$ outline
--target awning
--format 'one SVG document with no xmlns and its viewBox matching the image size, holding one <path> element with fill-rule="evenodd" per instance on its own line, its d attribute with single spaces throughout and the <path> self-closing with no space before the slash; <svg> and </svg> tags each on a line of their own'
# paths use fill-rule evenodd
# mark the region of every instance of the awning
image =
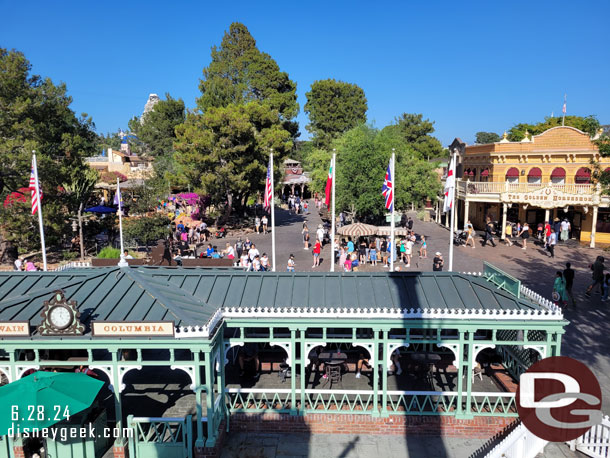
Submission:
<svg viewBox="0 0 610 458">
<path fill-rule="evenodd" d="M 360 223 L 355 223 L 353 224 L 347 225 L 340 228 L 337 231 L 338 234 L 343 235 L 355 237 L 363 236 L 376 235 L 377 233 L 377 228 L 376 226 Z"/>
<path fill-rule="evenodd" d="M 47 428 L 63 420 L 67 420 L 66 415 L 72 416 L 91 406 L 91 405 L 104 383 L 83 373 L 59 373 L 39 371 L 8 384 L 0 387 L 0 435 L 5 435 L 11 427 L 15 429 L 32 428 Z M 30 417 L 28 411 L 33 405 L 45 413 L 40 419 L 38 415 Z M 18 412 L 17 419 L 12 421 L 12 417 L 15 410 Z M 55 408 L 61 406 L 60 412 Z"/>
<path fill-rule="evenodd" d="M 377 235 L 384 236 L 390 236 L 391 234 L 391 226 L 379 226 L 377 229 Z M 402 236 L 407 235 L 408 231 L 406 228 L 399 227 L 395 227 L 394 232 L 395 235 L 400 235 Z"/>
<path fill-rule="evenodd" d="M 540 168 L 536 167 L 533 167 L 528 173 L 528 177 L 537 178 L 543 177 L 542 176 L 542 172 Z"/>
<path fill-rule="evenodd" d="M 561 168 L 558 167 L 553 170 L 551 174 L 551 178 L 565 178 L 566 174 L 565 169 Z"/>
<path fill-rule="evenodd" d="M 506 177 L 519 177 L 519 170 L 515 167 L 513 167 L 509 169 L 506 174 Z"/>
<path fill-rule="evenodd" d="M 590 169 L 583 167 L 577 171 L 576 176 L 578 178 L 589 178 L 591 177 L 591 173 Z"/>
<path fill-rule="evenodd" d="M 101 213 L 101 214 L 116 213 L 117 209 L 115 208 L 103 206 L 94 206 L 96 207 L 91 207 L 84 210 L 84 212 Z"/>
<path fill-rule="evenodd" d="M 482 171 L 480 175 L 482 177 L 488 177 L 489 175 L 489 171 L 490 170 L 486 169 Z"/>
</svg>

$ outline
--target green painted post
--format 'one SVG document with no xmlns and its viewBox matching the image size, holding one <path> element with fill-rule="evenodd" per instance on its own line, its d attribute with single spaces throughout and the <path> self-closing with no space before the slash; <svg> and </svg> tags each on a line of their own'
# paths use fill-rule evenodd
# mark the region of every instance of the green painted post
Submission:
<svg viewBox="0 0 610 458">
<path fill-rule="evenodd" d="M 307 383 L 306 376 L 306 364 L 308 356 L 305 349 L 305 332 L 303 329 L 300 334 L 300 338 L 298 340 L 300 343 L 301 365 L 300 368 L 300 398 L 301 402 L 300 407 L 300 411 L 303 416 L 306 408 L 306 394 L 305 392 Z M 293 366 L 291 369 L 294 378 L 296 376 L 296 372 L 294 369 L 295 363 L 293 360 Z"/>
<path fill-rule="evenodd" d="M 379 339 L 379 329 L 374 329 L 374 346 L 373 355 L 375 362 L 373 366 L 373 406 L 372 417 L 380 417 L 379 406 L 378 388 L 379 382 L 379 370 L 385 373 L 385 346 L 380 353 L 379 348 L 380 344 Z"/>
<path fill-rule="evenodd" d="M 457 385 L 456 418 L 463 418 L 463 398 L 462 394 L 463 390 L 464 360 L 464 331 L 460 329 L 459 334 L 459 339 L 458 352 L 457 357 L 458 361 L 457 370 L 458 368 L 457 377 Z"/>
<path fill-rule="evenodd" d="M 226 405 L 225 380 L 226 380 L 225 371 L 224 337 L 221 331 L 219 340 L 217 344 L 220 348 L 219 355 L 218 388 L 219 386 L 219 396 L 221 396 L 222 412 L 222 417 L 225 418 L 226 425 L 226 429 L 228 432 L 229 424 L 229 419 L 227 413 Z"/>
<path fill-rule="evenodd" d="M 463 414 L 465 418 L 472 418 L 473 416 L 471 411 L 472 395 L 472 386 L 473 376 L 472 378 L 473 369 L 474 339 L 474 335 L 475 331 L 471 329 L 468 333 L 468 339 L 467 343 L 468 349 L 468 356 L 466 360 L 465 381 L 466 379 L 466 409 Z"/>
<path fill-rule="evenodd" d="M 296 407 L 296 377 L 290 377 L 291 383 L 291 400 L 290 415 L 298 415 L 299 413 Z M 293 366 L 296 368 L 297 361 L 296 360 L 296 334 L 297 328 L 290 327 L 291 339 L 291 355 L 290 355 Z M 304 365 L 301 362 L 301 372 Z M 301 404 L 301 409 L 303 409 L 303 404 Z M 294 374 L 297 371 L 293 371 Z"/>
<path fill-rule="evenodd" d="M 554 356 L 560 356 L 561 354 L 561 350 L 562 332 L 558 332 L 556 335 L 555 354 Z"/>
<path fill-rule="evenodd" d="M 125 439 L 122 433 L 123 430 L 122 425 L 123 424 L 122 417 L 121 392 L 121 388 L 119 379 L 118 358 L 118 352 L 121 350 L 116 350 L 111 352 L 113 371 L 113 391 L 115 403 L 115 413 L 116 427 L 119 432 L 119 436 L 115 440 L 115 444 L 119 446 L 125 446 Z"/>
<path fill-rule="evenodd" d="M 194 374 L 195 393 L 196 409 L 196 420 L 197 436 L 195 444 L 195 448 L 203 448 L 205 445 L 202 421 L 201 387 L 202 388 L 200 371 L 201 367 L 200 360 L 200 352 L 198 348 L 193 351 L 195 369 Z"/>
<path fill-rule="evenodd" d="M 205 355 L 205 377 L 206 395 L 207 429 L 207 439 L 205 443 L 206 447 L 214 447 L 216 441 L 217 431 L 214 424 L 214 405 L 215 401 L 214 396 L 214 360 L 212 352 L 210 348 L 206 348 L 204 353 Z"/>
<path fill-rule="evenodd" d="M 388 410 L 387 412 L 388 397 L 387 393 L 388 389 L 387 376 L 387 371 L 382 367 L 382 400 L 381 417 L 388 417 L 389 415 Z M 385 360 L 385 353 L 387 352 L 388 336 L 388 330 L 382 330 L 382 345 L 383 347 L 382 352 L 382 356 L 384 362 Z"/>
</svg>

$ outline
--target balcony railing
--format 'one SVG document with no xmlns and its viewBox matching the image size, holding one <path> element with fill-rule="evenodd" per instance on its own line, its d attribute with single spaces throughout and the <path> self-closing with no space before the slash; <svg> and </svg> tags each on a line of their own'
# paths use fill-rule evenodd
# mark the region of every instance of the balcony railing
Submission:
<svg viewBox="0 0 610 458">
<path fill-rule="evenodd" d="M 498 182 L 480 182 L 458 181 L 458 191 L 460 195 L 487 194 L 499 194 L 505 192 L 514 192 L 525 193 L 535 191 L 544 188 L 550 188 L 560 192 L 568 194 L 587 195 L 595 193 L 595 185 L 591 184 L 565 184 L 543 183 L 520 183 Z"/>
<path fill-rule="evenodd" d="M 109 158 L 106 156 L 95 156 L 93 157 L 86 157 L 85 160 L 87 162 L 108 162 Z"/>
</svg>

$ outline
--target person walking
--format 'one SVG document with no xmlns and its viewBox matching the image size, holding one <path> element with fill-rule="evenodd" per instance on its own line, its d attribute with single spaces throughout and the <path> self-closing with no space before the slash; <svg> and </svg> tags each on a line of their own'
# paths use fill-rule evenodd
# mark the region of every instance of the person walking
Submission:
<svg viewBox="0 0 610 458">
<path fill-rule="evenodd" d="M 589 267 L 592 271 L 592 275 L 593 283 L 589 286 L 585 292 L 586 297 L 591 297 L 591 291 L 598 285 L 600 290 L 599 293 L 602 293 L 604 277 L 604 258 L 601 256 L 597 256 L 596 261 Z"/>
<path fill-rule="evenodd" d="M 324 236 L 324 230 L 322 224 L 319 224 L 316 233 L 317 240 L 321 243 L 319 244 L 322 245 L 323 244 Z"/>
<path fill-rule="evenodd" d="M 554 281 L 552 298 L 555 303 L 560 306 L 565 307 L 567 304 L 567 297 L 565 284 L 565 280 L 561 271 L 557 271 L 556 276 Z"/>
<path fill-rule="evenodd" d="M 321 241 L 317 239 L 313 249 L 313 263 L 312 268 L 318 267 L 319 265 L 319 259 L 321 251 Z"/>
<path fill-rule="evenodd" d="M 507 246 L 512 246 L 513 244 L 511 240 L 513 229 L 512 223 L 508 222 L 507 223 L 505 229 L 505 242 Z"/>
<path fill-rule="evenodd" d="M 372 266 L 376 266 L 377 260 L 377 247 L 375 242 L 373 240 L 370 245 L 369 251 L 369 255 Z"/>
<path fill-rule="evenodd" d="M 561 232 L 560 235 L 560 239 L 564 242 L 565 242 L 570 239 L 569 238 L 569 234 L 570 230 L 571 229 L 570 224 L 567 219 L 563 218 L 565 219 L 561 222 L 560 228 Z"/>
<path fill-rule="evenodd" d="M 386 239 L 384 238 L 381 243 L 380 247 L 380 251 L 382 260 L 384 267 L 388 267 L 388 243 Z"/>
<path fill-rule="evenodd" d="M 262 229 L 265 234 L 269 233 L 268 232 L 268 219 L 266 215 L 263 215 L 262 219 L 261 217 Z"/>
<path fill-rule="evenodd" d="M 304 249 L 307 250 L 309 249 L 309 244 L 310 236 L 308 228 L 306 223 L 303 223 L 303 227 L 302 232 L 303 237 Z"/>
<path fill-rule="evenodd" d="M 469 242 L 472 242 L 472 245 L 471 245 L 474 250 L 475 246 L 475 238 L 474 240 L 475 232 L 472 223 L 468 220 L 466 229 L 467 233 L 467 239 L 465 245 L 466 246 L 468 246 Z"/>
<path fill-rule="evenodd" d="M 610 290 L 610 273 L 605 274 L 605 280 L 603 286 L 603 294 L 601 300 L 603 302 L 607 301 L 609 292 Z"/>
<path fill-rule="evenodd" d="M 488 216 L 485 229 L 485 239 L 483 244 L 484 248 L 486 246 L 488 241 L 492 244 L 493 247 L 497 247 L 496 246 L 493 239 L 493 235 L 494 225 L 490 218 Z"/>
<path fill-rule="evenodd" d="M 433 271 L 441 271 L 443 270 L 444 262 L 441 252 L 436 252 L 434 257 L 433 260 Z"/>
<path fill-rule="evenodd" d="M 527 241 L 530 235 L 529 232 L 529 226 L 527 222 L 524 222 L 524 224 L 521 229 L 520 234 L 519 232 L 518 237 L 521 237 L 523 246 L 522 247 L 523 251 L 527 249 Z"/>
<path fill-rule="evenodd" d="M 421 242 L 422 242 L 421 246 L 419 250 L 419 257 L 422 258 L 427 258 L 427 243 L 424 235 L 422 235 L 421 238 Z"/>
<path fill-rule="evenodd" d="M 574 306 L 576 305 L 572 290 L 575 275 L 575 271 L 571 267 L 571 263 L 567 261 L 566 267 L 563 271 L 563 277 L 565 281 L 565 287 L 566 293 L 568 297 L 571 301 Z"/>
<path fill-rule="evenodd" d="M 554 249 L 557 242 L 557 234 L 552 228 L 547 243 L 547 249 L 549 252 L 552 258 L 554 258 Z"/>
<path fill-rule="evenodd" d="M 406 267 L 410 267 L 411 260 L 412 254 L 412 250 L 414 243 L 410 238 L 406 241 L 405 245 L 405 249 Z"/>
<path fill-rule="evenodd" d="M 257 215 L 255 218 L 255 223 L 254 221 L 255 227 L 255 231 L 257 234 L 260 233 L 261 220 Z"/>
</svg>

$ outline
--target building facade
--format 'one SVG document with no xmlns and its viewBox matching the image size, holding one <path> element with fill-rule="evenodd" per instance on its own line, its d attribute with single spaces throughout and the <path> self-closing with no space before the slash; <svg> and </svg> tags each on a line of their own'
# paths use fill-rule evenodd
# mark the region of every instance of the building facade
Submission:
<svg viewBox="0 0 610 458">
<path fill-rule="evenodd" d="M 527 135 L 521 142 L 509 142 L 505 135 L 501 142 L 478 145 L 466 145 L 457 138 L 450 147 L 458 151 L 459 165 L 457 173 L 458 180 L 456 197 L 459 218 L 455 222 L 461 225 L 470 220 L 476 228 L 482 228 L 487 217 L 505 227 L 507 222 L 527 222 L 533 231 L 539 222 L 567 219 L 571 225 L 571 237 L 594 247 L 596 243 L 610 244 L 610 199 L 594 181 L 594 163 L 598 163 L 600 170 L 610 170 L 610 159 L 601 157 L 594 142 L 600 134 L 593 137 L 573 127 L 563 126 L 552 128 L 538 135 Z"/>
</svg>

